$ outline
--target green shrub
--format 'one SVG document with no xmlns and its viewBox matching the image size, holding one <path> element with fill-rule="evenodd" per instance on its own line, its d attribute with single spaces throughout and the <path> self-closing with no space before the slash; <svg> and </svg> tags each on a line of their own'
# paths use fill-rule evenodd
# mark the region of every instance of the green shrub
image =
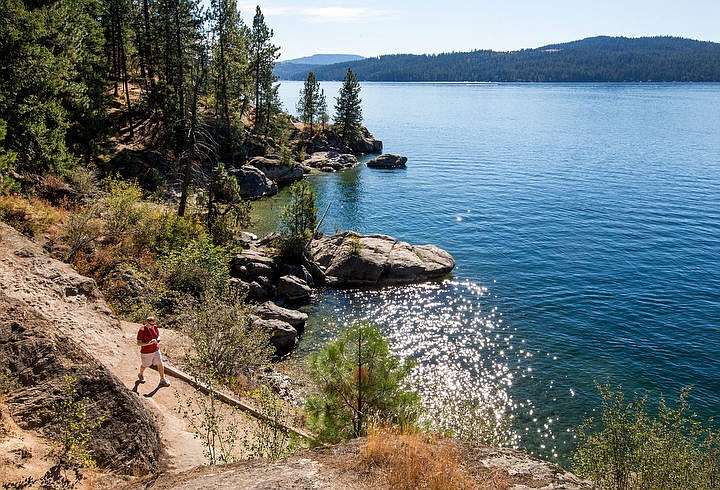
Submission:
<svg viewBox="0 0 720 490">
<path fill-rule="evenodd" d="M 641 397 L 636 395 L 631 402 L 626 402 L 621 387 L 613 390 L 609 384 L 597 386 L 602 398 L 602 419 L 597 423 L 592 419 L 585 420 L 578 430 L 579 444 L 573 458 L 575 472 L 596 482 L 604 488 L 613 489 L 707 489 L 720 487 L 720 431 L 713 429 L 711 424 L 704 425 L 692 411 L 688 401 L 690 388 L 684 388 L 680 394 L 675 408 L 668 406 L 664 398 L 660 398 L 656 417 L 647 413 L 647 396 Z"/>
<path fill-rule="evenodd" d="M 323 440 L 336 441 L 367 435 L 368 421 L 406 426 L 413 425 L 418 417 L 418 396 L 404 389 L 405 380 L 411 367 L 410 361 L 402 362 L 390 353 L 387 340 L 383 338 L 378 328 L 370 324 L 355 324 L 342 334 L 336 341 L 328 343 L 322 351 L 308 358 L 308 372 L 319 386 L 320 395 L 309 399 L 307 406 L 310 425 Z"/>
<path fill-rule="evenodd" d="M 301 258 L 308 242 L 312 237 L 317 221 L 316 192 L 306 180 L 301 180 L 290 185 L 290 200 L 280 213 L 281 236 L 278 242 L 278 247 L 282 255 L 292 258 Z"/>
<path fill-rule="evenodd" d="M 364 246 L 360 240 L 360 237 L 356 235 L 352 235 L 349 240 L 348 243 L 350 254 L 355 255 L 359 255 L 360 251 L 364 249 Z"/>
<path fill-rule="evenodd" d="M 252 308 L 239 299 L 235 299 L 226 291 L 210 291 L 202 299 L 182 308 L 179 321 L 194 344 L 194 352 L 190 354 L 190 364 L 194 369 L 209 372 L 228 381 L 234 380 L 241 376 L 249 378 L 270 363 L 274 350 L 269 341 L 270 333 L 254 327 L 251 322 Z"/>
<path fill-rule="evenodd" d="M 226 289 L 229 279 L 229 268 L 230 254 L 225 247 L 214 245 L 209 237 L 204 234 L 189 242 L 183 247 L 173 251 L 160 262 L 160 271 L 165 282 L 171 289 L 190 293 L 199 298 L 205 294 L 215 291 L 222 291 Z"/>
</svg>

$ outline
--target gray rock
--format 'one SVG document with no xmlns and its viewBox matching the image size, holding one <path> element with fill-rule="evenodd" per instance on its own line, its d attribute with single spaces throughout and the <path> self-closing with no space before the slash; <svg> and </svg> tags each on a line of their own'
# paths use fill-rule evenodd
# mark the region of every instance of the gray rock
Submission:
<svg viewBox="0 0 720 490">
<path fill-rule="evenodd" d="M 260 170 L 269 179 L 280 185 L 288 184 L 296 181 L 302 179 L 304 173 L 302 166 L 298 163 L 294 163 L 290 165 L 283 164 L 277 156 L 276 158 L 259 156 L 251 159 L 247 164 Z"/>
<path fill-rule="evenodd" d="M 277 276 L 277 265 L 272 257 L 268 257 L 258 250 L 245 250 L 234 257 L 231 263 L 231 271 L 232 275 L 248 282 L 251 282 L 261 276 L 263 276 L 274 280 Z"/>
<path fill-rule="evenodd" d="M 265 301 L 271 296 L 271 292 L 264 288 L 261 284 L 256 281 L 252 281 L 249 285 L 248 293 L 248 299 L 259 301 Z"/>
<path fill-rule="evenodd" d="M 324 237 L 311 241 L 310 252 L 313 269 L 321 274 L 325 283 L 332 286 L 376 286 L 420 282 L 440 278 L 448 274 L 455 267 L 455 261 L 449 253 L 433 245 L 414 246 L 385 235 L 360 235 L 353 232 L 343 232 L 335 235 Z"/>
<path fill-rule="evenodd" d="M 382 141 L 378 140 L 363 126 L 361 129 L 361 138 L 350 145 L 351 150 L 356 154 L 365 154 L 378 153 L 382 152 L 383 146 Z"/>
<path fill-rule="evenodd" d="M 48 437 L 58 434 L 61 425 L 69 422 L 53 417 L 53 406 L 65 398 L 64 375 L 76 380 L 77 396 L 87 399 L 87 415 L 89 422 L 107 416 L 89 442 L 91 453 L 98 465 L 128 474 L 147 473 L 156 470 L 161 451 L 158 426 L 134 393 L 130 392 L 120 380 L 95 360 L 72 339 L 59 334 L 55 324 L 41 315 L 34 309 L 0 293 L 0 373 L 9 373 L 17 382 L 4 401 L 13 417 L 22 428 L 39 431 Z"/>
<path fill-rule="evenodd" d="M 300 311 L 284 308 L 279 306 L 272 301 L 268 301 L 259 306 L 254 312 L 255 315 L 265 320 L 280 320 L 291 325 L 297 329 L 302 329 L 308 319 L 308 315 Z"/>
<path fill-rule="evenodd" d="M 255 327 L 263 329 L 269 333 L 271 342 L 280 353 L 288 353 L 296 346 L 298 334 L 296 329 L 286 322 L 276 319 L 263 319 L 258 317 L 254 317 L 252 322 Z"/>
<path fill-rule="evenodd" d="M 407 157 L 403 156 L 394 154 L 383 154 L 367 162 L 366 165 L 371 168 L 390 169 L 402 168 L 406 168 Z"/>
<path fill-rule="evenodd" d="M 277 294 L 291 301 L 299 302 L 310 300 L 311 288 L 304 280 L 292 275 L 286 275 L 279 278 L 277 285 Z"/>
<path fill-rule="evenodd" d="M 250 165 L 245 165 L 237 169 L 233 170 L 232 173 L 237 179 L 240 189 L 240 193 L 242 197 L 253 199 L 276 194 L 278 190 L 277 184 L 268 179 L 264 173 L 257 168 Z"/>
<path fill-rule="evenodd" d="M 331 168 L 338 170 L 352 168 L 358 165 L 358 160 L 353 154 L 347 153 L 343 153 L 333 150 L 312 153 L 307 159 L 302 162 L 302 165 L 320 169 Z"/>
</svg>

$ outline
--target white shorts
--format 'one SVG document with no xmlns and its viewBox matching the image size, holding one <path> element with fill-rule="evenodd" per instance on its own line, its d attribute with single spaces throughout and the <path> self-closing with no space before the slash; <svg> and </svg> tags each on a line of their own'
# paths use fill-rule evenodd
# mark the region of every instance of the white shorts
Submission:
<svg viewBox="0 0 720 490">
<path fill-rule="evenodd" d="M 141 353 L 141 365 L 146 368 L 153 365 L 158 366 L 162 365 L 163 362 L 160 350 L 150 353 Z"/>
</svg>

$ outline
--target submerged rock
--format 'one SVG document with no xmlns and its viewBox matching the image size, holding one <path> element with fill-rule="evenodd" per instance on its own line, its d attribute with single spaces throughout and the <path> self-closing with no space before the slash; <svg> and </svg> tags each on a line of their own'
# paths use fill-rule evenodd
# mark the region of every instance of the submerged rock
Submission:
<svg viewBox="0 0 720 490">
<path fill-rule="evenodd" d="M 361 235 L 349 231 L 313 240 L 309 249 L 313 268 L 321 276 L 326 284 L 338 287 L 377 286 L 420 282 L 440 278 L 448 274 L 455 267 L 455 261 L 449 253 L 433 245 L 414 246 L 386 235 Z"/>
<path fill-rule="evenodd" d="M 407 157 L 399 155 L 393 154 L 383 154 L 367 162 L 366 165 L 371 168 L 389 169 L 406 168 Z"/>
</svg>

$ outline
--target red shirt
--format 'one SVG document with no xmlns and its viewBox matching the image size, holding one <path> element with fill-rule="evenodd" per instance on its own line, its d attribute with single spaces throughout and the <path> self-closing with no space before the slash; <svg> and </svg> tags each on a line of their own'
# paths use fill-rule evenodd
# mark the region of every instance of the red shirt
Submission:
<svg viewBox="0 0 720 490">
<path fill-rule="evenodd" d="M 137 336 L 137 340 L 143 343 L 149 342 L 153 339 L 158 339 L 159 335 L 158 326 L 154 325 L 147 324 L 139 329 Z M 160 349 L 158 343 L 153 343 L 145 346 L 141 346 L 141 353 L 146 354 L 155 352 Z"/>
</svg>

